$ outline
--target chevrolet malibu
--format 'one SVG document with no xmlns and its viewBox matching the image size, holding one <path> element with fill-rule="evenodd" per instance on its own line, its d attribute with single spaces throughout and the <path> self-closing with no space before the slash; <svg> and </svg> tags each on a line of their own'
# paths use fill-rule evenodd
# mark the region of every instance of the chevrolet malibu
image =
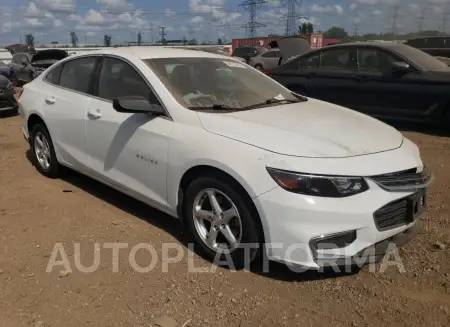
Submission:
<svg viewBox="0 0 450 327">
<path fill-rule="evenodd" d="M 312 269 L 318 269 L 333 262 L 343 265 L 360 262 L 361 254 L 370 249 L 375 260 L 386 252 L 390 244 L 401 245 L 413 238 L 418 228 L 421 214 L 426 207 L 427 189 L 433 175 L 423 166 L 418 147 L 393 128 L 375 119 L 339 106 L 295 94 L 255 69 L 232 58 L 210 53 L 180 49 L 131 47 L 106 50 L 68 57 L 52 66 L 25 87 L 19 101 L 19 111 L 23 120 L 23 132 L 30 145 L 36 167 L 45 177 L 56 178 L 62 166 L 78 171 L 180 219 L 192 235 L 199 249 L 214 262 L 219 258 L 231 259 L 234 266 L 243 266 L 262 254 L 271 260 Z"/>
</svg>

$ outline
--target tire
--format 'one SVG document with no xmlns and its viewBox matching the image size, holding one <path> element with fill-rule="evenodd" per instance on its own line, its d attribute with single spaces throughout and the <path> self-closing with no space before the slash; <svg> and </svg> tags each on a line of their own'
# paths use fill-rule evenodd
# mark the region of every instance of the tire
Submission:
<svg viewBox="0 0 450 327">
<path fill-rule="evenodd" d="M 258 217 L 237 186 L 235 186 L 225 178 L 219 178 L 211 176 L 202 176 L 190 183 L 186 191 L 183 209 L 184 219 L 189 230 L 195 241 L 204 255 L 215 264 L 220 265 L 224 264 L 233 269 L 249 268 L 251 263 L 261 252 L 261 243 L 263 240 L 262 232 L 257 223 Z M 229 219 L 226 214 L 220 220 L 219 215 L 214 215 L 211 209 L 210 193 L 214 194 L 217 201 L 225 213 L 232 212 L 226 209 L 234 209 L 237 214 L 234 218 Z M 198 215 L 194 215 L 194 208 L 200 208 L 202 213 L 209 212 L 212 219 L 205 220 L 198 218 Z M 234 238 L 238 241 L 233 248 L 224 236 L 232 231 Z M 214 235 L 214 232 L 217 236 L 215 239 L 216 243 L 214 248 L 213 240 L 207 244 L 207 235 Z M 213 230 L 214 225 L 218 228 Z M 202 205 L 198 206 L 200 202 Z"/>
<path fill-rule="evenodd" d="M 263 68 L 263 66 L 259 64 L 258 64 L 254 66 L 254 68 L 260 71 L 264 71 Z"/>
<path fill-rule="evenodd" d="M 60 168 L 60 166 L 57 159 L 52 141 L 48 131 L 46 127 L 40 124 L 36 124 L 32 129 L 30 133 L 30 146 L 32 154 L 31 154 L 33 163 L 39 172 L 43 175 L 50 178 L 57 178 Z"/>
</svg>

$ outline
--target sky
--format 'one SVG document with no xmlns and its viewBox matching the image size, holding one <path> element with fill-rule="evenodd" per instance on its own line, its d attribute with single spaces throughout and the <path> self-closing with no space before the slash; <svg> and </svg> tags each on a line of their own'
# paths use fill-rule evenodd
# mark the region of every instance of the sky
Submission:
<svg viewBox="0 0 450 327">
<path fill-rule="evenodd" d="M 249 20 L 249 14 L 240 4 L 245 0 L 31 0 L 0 0 L 0 44 L 18 43 L 25 33 L 32 33 L 38 43 L 48 43 L 55 40 L 62 44 L 70 44 L 70 31 L 76 31 L 80 43 L 102 43 L 104 34 L 112 35 L 112 43 L 121 43 L 127 41 L 136 41 L 137 32 L 141 32 L 144 43 L 161 39 L 160 26 L 165 26 L 166 39 L 194 38 L 201 42 L 220 39 L 227 40 L 246 36 L 246 30 L 241 26 Z M 374 33 L 389 32 L 392 26 L 395 5 L 399 6 L 396 29 L 398 33 L 418 30 L 422 18 L 422 29 L 441 29 L 447 24 L 450 31 L 450 21 L 446 24 L 444 19 L 450 12 L 450 0 L 298 0 L 296 7 L 297 25 L 304 21 L 311 21 L 317 30 L 325 30 L 333 26 L 343 27 L 353 34 L 355 30 L 359 33 Z M 257 21 L 267 26 L 257 29 L 258 36 L 284 33 L 286 25 L 287 0 L 267 0 L 260 5 L 256 15 Z"/>
</svg>

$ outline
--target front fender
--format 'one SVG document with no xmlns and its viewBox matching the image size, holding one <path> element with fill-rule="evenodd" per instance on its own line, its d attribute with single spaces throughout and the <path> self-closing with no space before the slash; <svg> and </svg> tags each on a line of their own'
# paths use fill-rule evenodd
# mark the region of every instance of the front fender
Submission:
<svg viewBox="0 0 450 327">
<path fill-rule="evenodd" d="M 266 163 L 274 156 L 271 152 L 261 149 L 233 140 L 198 129 L 191 129 L 188 132 L 183 129 L 178 130 L 174 130 L 171 136 L 168 154 L 167 187 L 167 197 L 169 207 L 175 211 L 178 203 L 178 192 L 182 178 L 187 171 L 192 168 L 198 166 L 209 166 L 221 170 L 234 178 L 244 188 L 252 199 L 278 186 L 269 175 L 266 170 Z M 198 140 L 203 140 L 203 142 L 198 142 Z"/>
</svg>

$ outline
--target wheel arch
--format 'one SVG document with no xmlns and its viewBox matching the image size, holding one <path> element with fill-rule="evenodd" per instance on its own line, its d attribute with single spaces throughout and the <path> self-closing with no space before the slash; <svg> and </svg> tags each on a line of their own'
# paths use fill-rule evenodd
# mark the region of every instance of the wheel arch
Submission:
<svg viewBox="0 0 450 327">
<path fill-rule="evenodd" d="M 207 163 L 209 164 L 200 164 L 194 165 L 185 171 L 178 184 L 177 200 L 177 204 L 176 208 L 179 219 L 184 223 L 184 218 L 182 212 L 184 203 L 183 201 L 185 192 L 190 183 L 200 176 L 218 176 L 218 179 L 225 180 L 235 187 L 240 194 L 245 198 L 245 200 L 249 205 L 251 210 L 257 219 L 256 222 L 264 239 L 266 239 L 265 231 L 261 217 L 255 204 L 253 198 L 257 196 L 252 189 L 239 174 L 232 170 L 224 167 L 218 167 L 218 165 L 214 165 Z"/>
<path fill-rule="evenodd" d="M 35 125 L 39 124 L 43 125 L 49 133 L 51 137 L 50 131 L 43 118 L 38 113 L 34 112 L 30 114 L 27 119 L 27 128 L 28 136 L 29 138 L 32 129 Z"/>
</svg>

